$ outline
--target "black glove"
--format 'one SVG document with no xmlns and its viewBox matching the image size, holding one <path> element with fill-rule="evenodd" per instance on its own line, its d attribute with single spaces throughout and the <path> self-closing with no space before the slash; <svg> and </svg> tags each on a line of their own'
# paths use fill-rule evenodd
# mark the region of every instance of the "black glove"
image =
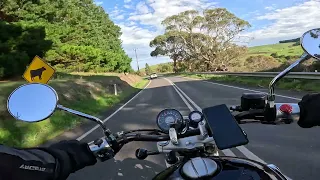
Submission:
<svg viewBox="0 0 320 180">
<path fill-rule="evenodd" d="M 66 179 L 69 175 L 69 174 L 81 169 L 87 166 L 93 165 L 97 162 L 96 158 L 90 150 L 87 144 L 88 143 L 82 143 L 76 140 L 71 140 L 67 141 L 62 141 L 52 145 L 47 149 L 50 152 L 58 159 L 60 165 L 59 166 L 60 171 L 59 178 L 56 179 Z"/>
<path fill-rule="evenodd" d="M 320 94 L 309 94 L 305 95 L 299 103 L 298 102 L 300 109 L 300 118 L 298 122 L 298 125 L 303 128 L 309 128 L 320 125 Z"/>
</svg>

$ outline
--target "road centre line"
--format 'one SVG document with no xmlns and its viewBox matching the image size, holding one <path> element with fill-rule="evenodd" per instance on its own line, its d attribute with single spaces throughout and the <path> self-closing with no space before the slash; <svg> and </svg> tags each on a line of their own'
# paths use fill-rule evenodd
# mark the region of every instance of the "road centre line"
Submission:
<svg viewBox="0 0 320 180">
<path fill-rule="evenodd" d="M 173 84 L 173 83 L 167 80 L 170 84 L 175 90 L 186 105 L 189 109 L 190 111 L 194 111 L 194 109 L 189 103 L 183 96 L 182 94 L 181 96 L 181 94 L 176 88 Z M 166 159 L 165 161 L 166 167 L 170 167 L 171 165 L 167 163 Z M 165 77 L 164 79 L 166 79 Z"/>
<path fill-rule="evenodd" d="M 268 164 L 266 162 L 257 156 L 245 147 L 243 146 L 238 146 L 240 147 L 236 147 L 239 151 L 243 153 L 247 158 L 260 162 L 264 164 Z M 218 85 L 226 87 L 238 89 L 243 90 L 254 92 L 262 93 L 266 93 L 265 92 L 259 91 L 243 88 L 238 87 L 234 86 L 226 85 L 212 82 L 203 80 L 205 81 L 201 81 L 203 82 L 209 83 L 211 84 Z M 287 96 L 279 95 L 276 94 L 276 96 L 282 97 L 290 99 L 298 100 L 302 100 L 301 99 Z M 284 174 L 283 174 L 286 178 L 288 180 L 292 180 L 292 179 Z M 171 83 L 175 86 L 182 91 L 182 90 L 173 83 Z M 188 78 L 188 77 L 185 79 L 191 79 L 195 80 L 193 78 Z M 187 96 L 184 92 L 185 96 Z M 197 79 L 196 80 L 200 80 L 198 79 Z M 183 76 L 182 78 L 184 78 Z"/>
<path fill-rule="evenodd" d="M 190 106 L 190 104 L 185 102 L 187 101 L 184 99 L 186 98 L 188 99 L 190 103 L 192 103 L 195 108 L 199 111 L 202 112 L 202 109 L 193 101 L 192 101 L 190 97 L 189 97 L 178 87 L 170 80 L 166 78 L 163 79 L 165 79 L 170 83 L 182 99 L 186 104 L 189 107 L 190 107 L 192 108 L 188 108 L 191 110 L 189 111 L 193 111 L 194 109 Z M 236 156 L 231 150 L 227 149 L 221 151 L 227 156 L 231 156 L 236 157 Z M 184 96 L 184 97 L 180 94 L 182 93 Z"/>
<path fill-rule="evenodd" d="M 194 109 L 188 102 L 185 98 L 184 96 L 183 98 L 183 94 L 182 96 L 180 92 L 179 92 L 171 81 L 168 81 L 168 79 L 164 78 L 165 79 L 169 82 L 176 91 L 185 104 L 186 104 L 190 111 L 194 111 Z"/>
<path fill-rule="evenodd" d="M 104 123 L 114 116 L 117 113 L 121 110 L 129 103 L 134 99 L 140 94 L 150 85 L 151 81 L 149 81 L 149 83 L 139 92 L 124 104 L 114 112 L 105 119 L 103 120 L 103 124 Z M 97 129 L 97 128 L 101 126 L 99 125 L 94 126 L 92 129 L 91 129 L 76 139 L 79 141 L 81 140 Z"/>
<path fill-rule="evenodd" d="M 242 146 L 237 146 L 239 147 L 235 147 L 248 158 L 262 163 L 265 163 L 265 161 L 264 161 L 249 150 L 246 147 Z M 194 106 L 200 111 L 202 111 L 200 107 L 197 105 Z M 173 83 L 177 88 L 179 90 L 182 92 L 183 92 L 180 88 Z M 187 97 L 188 97 L 185 93 L 181 93 L 183 94 Z M 193 105 L 193 103 L 196 104 L 192 101 L 190 101 Z M 187 98 L 188 100 L 191 98 Z"/>
</svg>

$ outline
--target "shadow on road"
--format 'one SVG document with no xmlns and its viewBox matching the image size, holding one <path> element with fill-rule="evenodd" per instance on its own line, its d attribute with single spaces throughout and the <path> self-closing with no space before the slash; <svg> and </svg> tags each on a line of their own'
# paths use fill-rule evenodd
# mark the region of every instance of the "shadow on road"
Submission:
<svg viewBox="0 0 320 180">
<path fill-rule="evenodd" d="M 122 180 L 135 179 L 151 179 L 158 173 L 165 169 L 165 168 L 159 165 L 147 160 L 138 160 L 134 158 L 127 158 L 121 161 L 113 159 L 103 163 L 99 163 L 95 165 L 81 170 L 76 173 L 69 176 L 68 180 L 87 179 L 101 180 L 112 179 Z M 104 173 L 92 173 L 93 171 L 98 172 L 106 172 Z"/>
</svg>

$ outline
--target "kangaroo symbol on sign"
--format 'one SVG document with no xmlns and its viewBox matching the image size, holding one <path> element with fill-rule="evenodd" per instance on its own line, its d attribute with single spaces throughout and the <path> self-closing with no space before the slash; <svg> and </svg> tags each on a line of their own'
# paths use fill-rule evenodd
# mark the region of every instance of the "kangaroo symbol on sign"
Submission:
<svg viewBox="0 0 320 180">
<path fill-rule="evenodd" d="M 41 68 L 33 70 L 30 71 L 31 80 L 34 81 L 34 78 L 38 76 L 41 81 L 42 77 L 43 70 L 44 71 L 47 69 L 45 67 L 41 67 Z"/>
</svg>

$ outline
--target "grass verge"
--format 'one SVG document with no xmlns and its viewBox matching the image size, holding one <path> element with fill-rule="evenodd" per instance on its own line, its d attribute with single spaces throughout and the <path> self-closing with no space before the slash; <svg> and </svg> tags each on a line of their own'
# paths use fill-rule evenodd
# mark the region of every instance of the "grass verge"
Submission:
<svg viewBox="0 0 320 180">
<path fill-rule="evenodd" d="M 264 87 L 268 87 L 269 84 L 272 79 L 273 78 L 255 77 L 240 77 L 236 76 L 216 75 L 195 74 L 193 75 L 185 74 L 181 74 L 181 76 L 189 77 L 194 78 L 200 79 L 211 80 L 221 82 L 229 82 L 242 84 L 246 85 Z M 290 90 L 301 91 L 316 92 L 320 92 L 320 81 L 318 80 L 312 80 L 292 79 L 281 79 L 276 85 L 277 88 Z"/>
<path fill-rule="evenodd" d="M 60 75 L 60 77 L 53 80 L 49 83 L 57 92 L 59 96 L 59 103 L 68 107 L 74 109 L 93 115 L 98 115 L 104 110 L 118 103 L 122 100 L 134 93 L 142 89 L 148 81 L 137 76 L 129 75 L 128 76 L 122 75 L 98 74 L 100 75 L 90 74 L 70 74 L 68 75 Z M 33 147 L 43 143 L 57 136 L 66 130 L 71 129 L 84 122 L 82 118 L 61 111 L 57 111 L 48 119 L 44 121 L 36 123 L 27 123 L 16 120 L 9 115 L 6 109 L 6 100 L 10 93 L 17 87 L 26 82 L 20 81 L 16 82 L 0 82 L 0 143 L 16 147 Z M 117 84 L 118 96 L 114 95 L 113 84 Z"/>
</svg>

